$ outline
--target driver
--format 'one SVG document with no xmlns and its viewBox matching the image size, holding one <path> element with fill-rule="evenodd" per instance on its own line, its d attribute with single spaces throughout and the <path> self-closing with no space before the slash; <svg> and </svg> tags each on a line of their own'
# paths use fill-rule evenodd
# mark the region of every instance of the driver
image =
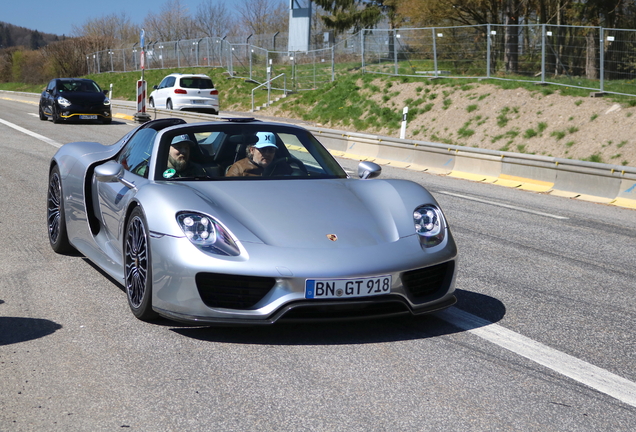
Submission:
<svg viewBox="0 0 636 432">
<path fill-rule="evenodd" d="M 258 132 L 256 135 L 258 139 L 256 143 L 248 146 L 246 150 L 246 157 L 236 162 L 230 166 L 226 174 L 227 177 L 235 177 L 262 176 L 264 170 L 273 160 L 277 150 L 275 134 L 271 132 Z"/>
</svg>

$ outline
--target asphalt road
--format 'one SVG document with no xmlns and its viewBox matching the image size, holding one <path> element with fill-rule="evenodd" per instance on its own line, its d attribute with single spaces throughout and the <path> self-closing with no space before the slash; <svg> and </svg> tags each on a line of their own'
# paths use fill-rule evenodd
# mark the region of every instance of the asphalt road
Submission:
<svg viewBox="0 0 636 432">
<path fill-rule="evenodd" d="M 111 143 L 136 125 L 120 119 L 111 125 L 55 124 L 38 120 L 36 105 L 0 98 L 0 431 L 631 431 L 636 430 L 636 211 L 386 167 L 382 177 L 410 178 L 427 186 L 443 206 L 459 248 L 458 305 L 445 312 L 417 319 L 391 319 L 349 324 L 279 325 L 265 328 L 185 327 L 166 320 L 151 325 L 137 320 L 130 314 L 123 289 L 81 257 L 54 255 L 48 244 L 45 220 L 45 201 L 49 160 L 60 143 L 87 140 Z M 342 160 L 343 165 L 355 170 L 356 161 Z"/>
</svg>

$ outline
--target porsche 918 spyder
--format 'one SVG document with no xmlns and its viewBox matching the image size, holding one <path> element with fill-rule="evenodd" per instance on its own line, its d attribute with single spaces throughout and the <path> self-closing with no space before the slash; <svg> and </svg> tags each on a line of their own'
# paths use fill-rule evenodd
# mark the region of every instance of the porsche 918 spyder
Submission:
<svg viewBox="0 0 636 432">
<path fill-rule="evenodd" d="M 351 176 L 309 131 L 299 126 L 242 119 L 187 124 L 182 119 L 160 119 L 141 124 L 111 146 L 88 141 L 63 145 L 51 159 L 47 198 L 47 226 L 51 246 L 58 254 L 78 251 L 124 286 L 130 308 L 135 317 L 148 322 L 160 316 L 181 322 L 205 324 L 270 324 L 280 321 L 341 320 L 428 313 L 454 305 L 457 249 L 443 212 L 433 196 L 419 183 L 395 179 L 378 179 L 382 168 L 368 161 L 359 162 L 357 177 Z"/>
</svg>

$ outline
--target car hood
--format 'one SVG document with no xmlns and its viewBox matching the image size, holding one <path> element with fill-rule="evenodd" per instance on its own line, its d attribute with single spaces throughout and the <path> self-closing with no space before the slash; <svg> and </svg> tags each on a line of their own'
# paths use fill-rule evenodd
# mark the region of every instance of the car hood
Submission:
<svg viewBox="0 0 636 432">
<path fill-rule="evenodd" d="M 72 103 L 91 103 L 91 104 L 103 102 L 106 96 L 102 93 L 86 92 L 71 92 L 58 95 L 63 97 Z"/>
<path fill-rule="evenodd" d="M 402 181 L 337 179 L 333 180 L 289 180 L 235 181 L 188 183 L 187 187 L 193 189 L 209 208 L 208 212 L 228 227 L 239 240 L 246 242 L 261 242 L 272 246 L 302 248 L 335 248 L 367 246 L 397 241 L 401 237 L 414 234 L 412 212 L 416 206 L 432 199 L 426 190 L 415 183 L 407 182 L 409 186 L 405 188 Z"/>
</svg>

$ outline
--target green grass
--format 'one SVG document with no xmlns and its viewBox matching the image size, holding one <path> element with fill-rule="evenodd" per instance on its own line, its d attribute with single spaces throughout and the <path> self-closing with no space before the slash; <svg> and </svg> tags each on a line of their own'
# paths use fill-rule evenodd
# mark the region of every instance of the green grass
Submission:
<svg viewBox="0 0 636 432">
<path fill-rule="evenodd" d="M 581 159 L 584 161 L 586 161 L 598 163 L 603 163 L 603 160 L 601 155 L 599 154 L 601 153 L 596 153 L 586 158 Z"/>
<path fill-rule="evenodd" d="M 553 131 L 550 135 L 556 138 L 557 141 L 562 139 L 564 136 L 565 138 L 566 132 L 564 131 Z"/>
<path fill-rule="evenodd" d="M 527 139 L 532 138 L 538 135 L 538 132 L 531 128 L 532 129 L 528 129 L 524 132 L 523 137 Z"/>
<path fill-rule="evenodd" d="M 467 138 L 473 135 L 475 132 L 474 130 L 469 128 L 471 121 L 467 121 L 458 131 L 458 136 L 461 138 Z"/>
<path fill-rule="evenodd" d="M 506 126 L 509 120 L 510 120 L 507 115 L 510 111 L 510 107 L 506 107 L 502 108 L 498 117 L 497 118 L 497 125 L 502 128 Z"/>
</svg>

